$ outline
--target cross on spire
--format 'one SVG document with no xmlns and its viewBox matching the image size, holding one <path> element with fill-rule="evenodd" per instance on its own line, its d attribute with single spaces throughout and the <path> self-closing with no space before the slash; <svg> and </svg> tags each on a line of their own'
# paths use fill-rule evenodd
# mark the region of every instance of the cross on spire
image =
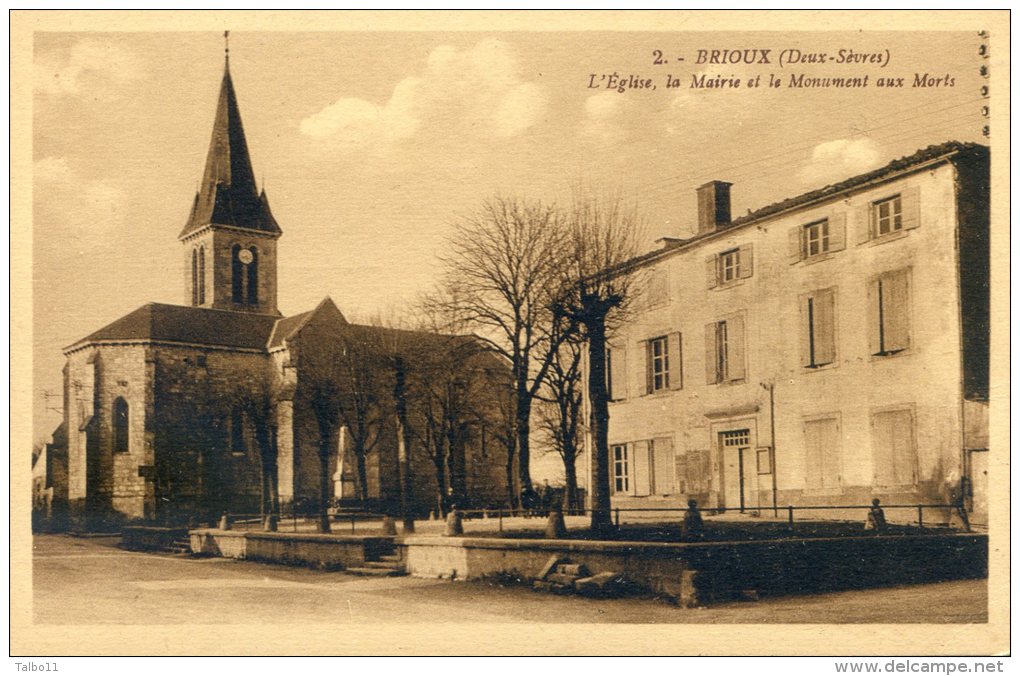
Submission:
<svg viewBox="0 0 1020 676">
<path fill-rule="evenodd" d="M 229 30 L 224 30 L 225 52 L 225 59 L 227 67 L 229 67 Z"/>
</svg>

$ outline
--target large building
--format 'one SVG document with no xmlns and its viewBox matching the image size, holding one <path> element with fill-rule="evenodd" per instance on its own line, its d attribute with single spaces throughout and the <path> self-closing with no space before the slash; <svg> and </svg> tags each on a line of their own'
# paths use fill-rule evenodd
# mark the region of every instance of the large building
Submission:
<svg viewBox="0 0 1020 676">
<path fill-rule="evenodd" d="M 691 497 L 705 507 L 763 513 L 790 505 L 862 505 L 877 497 L 887 504 L 946 503 L 964 493 L 975 522 L 986 520 L 983 490 L 987 465 L 989 354 L 989 158 L 987 147 L 952 142 L 928 148 L 869 173 L 730 219 L 730 184 L 717 180 L 698 188 L 697 234 L 689 239 L 664 238 L 661 247 L 634 261 L 642 293 L 633 312 L 610 342 L 610 475 L 614 507 L 683 507 Z M 890 519 L 916 518 L 916 513 L 890 509 Z M 946 520 L 949 514 L 933 509 L 926 518 Z M 805 512 L 805 518 L 833 516 L 839 512 Z"/>
<path fill-rule="evenodd" d="M 166 522 L 213 518 L 221 512 L 256 514 L 266 509 L 317 510 L 324 482 L 331 502 L 348 499 L 392 512 L 401 501 L 394 385 L 398 371 L 405 385 L 407 414 L 404 418 L 410 466 L 407 508 L 417 514 L 429 513 L 448 492 L 462 504 L 493 505 L 506 496 L 499 442 L 494 382 L 505 380 L 505 367 L 478 349 L 476 339 L 351 325 L 328 297 L 310 312 L 283 318 L 277 305 L 277 242 L 282 234 L 264 192 L 258 192 L 228 64 L 222 82 L 204 175 L 179 241 L 184 262 L 184 305 L 149 303 L 65 348 L 64 420 L 47 452 L 47 486 L 52 488 L 52 513 L 76 527 L 94 527 L 115 521 Z M 442 384 L 456 385 L 456 394 L 472 403 L 452 411 L 448 393 L 431 390 Z M 455 368 L 435 356 L 456 357 Z M 439 441 L 422 431 L 442 431 Z M 319 458 L 328 457 L 325 474 Z"/>
</svg>

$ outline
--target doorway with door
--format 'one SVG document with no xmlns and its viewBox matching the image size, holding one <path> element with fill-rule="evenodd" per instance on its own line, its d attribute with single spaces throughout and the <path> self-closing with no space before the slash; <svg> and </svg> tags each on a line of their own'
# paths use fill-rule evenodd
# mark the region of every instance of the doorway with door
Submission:
<svg viewBox="0 0 1020 676">
<path fill-rule="evenodd" d="M 757 472 L 755 468 L 756 459 L 753 453 L 749 428 L 719 432 L 719 445 L 721 453 L 722 493 L 721 506 L 728 510 L 737 510 L 742 513 L 748 510 L 758 508 Z"/>
</svg>

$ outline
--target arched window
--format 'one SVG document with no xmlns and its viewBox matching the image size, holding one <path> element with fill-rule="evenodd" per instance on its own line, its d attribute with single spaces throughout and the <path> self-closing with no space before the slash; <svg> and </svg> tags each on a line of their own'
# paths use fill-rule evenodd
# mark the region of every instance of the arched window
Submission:
<svg viewBox="0 0 1020 676">
<path fill-rule="evenodd" d="M 259 262 L 258 255 L 258 251 L 254 246 L 249 248 L 251 255 L 251 261 L 248 265 L 247 274 L 247 301 L 249 305 L 257 305 L 259 301 L 258 294 L 258 268 Z"/>
<path fill-rule="evenodd" d="M 198 305 L 201 305 L 205 303 L 205 253 L 204 246 L 199 248 L 198 255 L 198 295 Z"/>
<path fill-rule="evenodd" d="M 192 249 L 192 305 L 198 305 L 198 252 Z"/>
<path fill-rule="evenodd" d="M 243 265 L 240 259 L 241 245 L 235 244 L 232 248 L 232 254 L 231 258 L 232 264 L 232 299 L 234 303 L 242 303 L 244 300 L 243 286 L 244 276 Z"/>
<path fill-rule="evenodd" d="M 114 401 L 113 410 L 113 438 L 114 442 L 113 449 L 114 452 L 129 452 L 129 411 L 127 402 L 122 398 L 118 398 Z"/>
</svg>

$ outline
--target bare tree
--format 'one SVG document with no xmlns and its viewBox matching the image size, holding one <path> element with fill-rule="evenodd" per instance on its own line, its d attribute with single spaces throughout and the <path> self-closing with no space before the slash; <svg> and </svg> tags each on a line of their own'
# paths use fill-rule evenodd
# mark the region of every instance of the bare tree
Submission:
<svg viewBox="0 0 1020 676">
<path fill-rule="evenodd" d="M 552 206 L 513 198 L 497 197 L 483 203 L 479 211 L 460 222 L 446 245 L 448 253 L 441 257 L 445 270 L 443 296 L 449 312 L 477 328 L 479 335 L 509 362 L 513 380 L 513 406 L 516 459 L 521 489 L 530 489 L 530 429 L 533 403 L 549 368 L 556 338 L 551 334 L 553 297 L 559 283 L 565 249 L 561 213 Z"/>
<path fill-rule="evenodd" d="M 271 370 L 271 365 L 267 364 L 264 368 L 250 371 L 233 380 L 225 398 L 230 402 L 232 411 L 242 414 L 250 421 L 259 453 L 260 482 L 261 488 L 260 510 L 267 530 L 275 530 L 279 507 L 277 464 L 277 405 L 279 401 L 281 384 Z"/>
<path fill-rule="evenodd" d="M 319 431 L 318 448 L 319 473 L 318 532 L 327 533 L 331 531 L 329 515 L 330 491 L 330 475 L 329 468 L 335 436 L 339 429 L 340 419 L 340 392 L 337 379 L 329 376 L 331 374 L 320 373 L 309 385 L 309 400 Z"/>
<path fill-rule="evenodd" d="M 552 360 L 546 384 L 540 399 L 544 402 L 539 411 L 539 423 L 551 440 L 553 448 L 563 462 L 565 478 L 565 505 L 568 510 L 580 509 L 576 465 L 577 458 L 582 449 L 579 440 L 581 429 L 582 405 L 582 384 L 581 361 L 583 346 L 579 340 L 573 338 L 564 341 Z"/>
<path fill-rule="evenodd" d="M 347 426 L 351 438 L 358 480 L 358 494 L 363 503 L 368 499 L 366 458 L 375 448 L 383 435 L 388 408 L 389 398 L 385 390 L 381 370 L 386 365 L 381 363 L 371 336 L 361 327 L 350 326 L 346 333 L 343 352 L 340 358 L 339 369 L 341 378 L 338 401 L 341 422 Z"/>
<path fill-rule="evenodd" d="M 591 409 L 590 424 L 593 441 L 592 457 L 594 474 L 591 487 L 592 504 L 591 527 L 594 534 L 613 531 L 610 500 L 610 458 L 608 442 L 609 419 L 606 365 L 607 336 L 624 315 L 636 292 L 637 272 L 630 263 L 636 257 L 642 224 L 636 209 L 625 206 L 621 199 L 587 195 L 576 197 L 567 222 L 569 241 L 561 293 L 556 302 L 557 313 L 574 324 L 587 344 L 588 370 L 587 394 Z"/>
</svg>

